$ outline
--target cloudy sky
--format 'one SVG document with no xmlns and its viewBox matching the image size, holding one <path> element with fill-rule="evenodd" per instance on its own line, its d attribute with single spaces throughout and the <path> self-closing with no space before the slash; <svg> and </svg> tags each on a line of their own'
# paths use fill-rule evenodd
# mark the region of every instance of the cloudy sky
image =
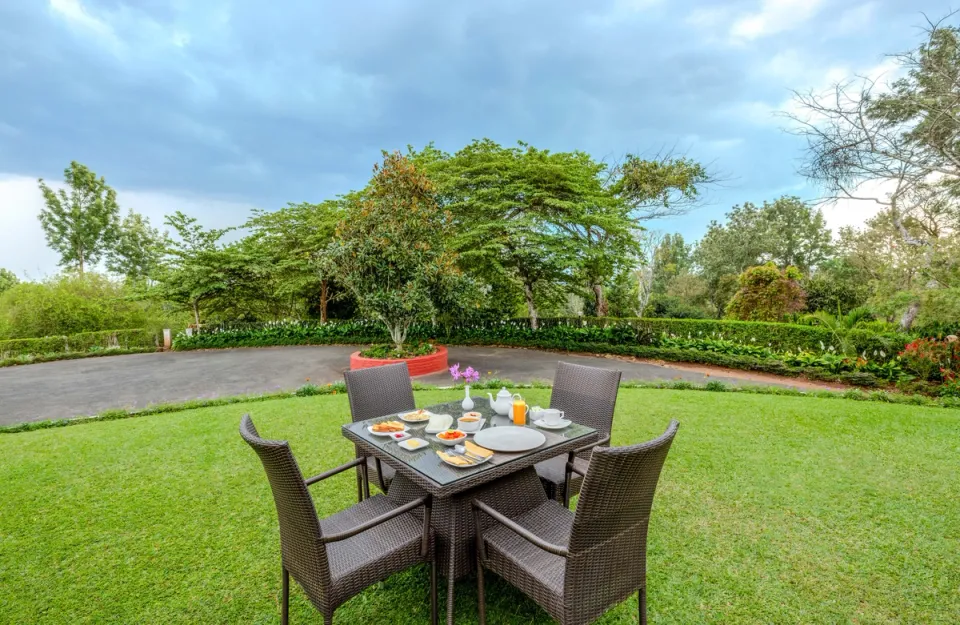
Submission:
<svg viewBox="0 0 960 625">
<path fill-rule="evenodd" d="M 949 5 L 927 0 L 487 0 L 473 3 L 442 0 L 277 1 L 245 0 L 1 0 L 0 21 L 0 265 L 36 278 L 56 271 L 56 258 L 46 247 L 35 216 L 42 204 L 35 178 L 57 181 L 71 159 L 87 164 L 118 190 L 121 206 L 145 213 L 156 223 L 173 210 L 184 210 L 212 227 L 243 222 L 251 207 L 277 208 L 289 201 L 317 201 L 363 186 L 380 151 L 433 142 L 451 152 L 473 139 L 487 137 L 506 144 L 521 140 L 556 151 L 582 149 L 609 161 L 627 152 L 650 154 L 669 149 L 710 163 L 728 179 L 703 210 L 658 226 L 698 238 L 708 222 L 741 201 L 760 202 L 788 192 L 812 200 L 818 193 L 796 174 L 800 145 L 773 113 L 790 106 L 790 89 L 819 89 L 853 74 L 888 77 L 896 70 L 883 55 L 916 46 L 924 16 L 942 17 Z M 827 211 L 833 225 L 861 221 L 865 208 L 845 205 Z"/>
</svg>

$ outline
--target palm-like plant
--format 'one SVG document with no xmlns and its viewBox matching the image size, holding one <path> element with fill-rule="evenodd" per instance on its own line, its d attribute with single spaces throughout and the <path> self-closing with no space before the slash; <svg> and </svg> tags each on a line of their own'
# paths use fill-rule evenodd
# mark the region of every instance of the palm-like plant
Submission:
<svg viewBox="0 0 960 625">
<path fill-rule="evenodd" d="M 853 308 L 844 316 L 838 304 L 837 315 L 821 310 L 804 316 L 803 321 L 808 324 L 822 326 L 831 331 L 835 343 L 842 354 L 849 355 L 855 355 L 852 341 L 847 336 L 848 331 L 862 326 L 874 320 L 872 312 L 864 307 Z"/>
</svg>

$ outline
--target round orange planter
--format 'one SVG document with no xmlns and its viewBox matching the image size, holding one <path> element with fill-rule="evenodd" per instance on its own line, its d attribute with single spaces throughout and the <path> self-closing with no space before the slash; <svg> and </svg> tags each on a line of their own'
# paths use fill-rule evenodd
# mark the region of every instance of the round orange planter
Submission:
<svg viewBox="0 0 960 625">
<path fill-rule="evenodd" d="M 404 359 L 386 359 L 361 357 L 359 351 L 352 353 L 350 359 L 350 369 L 353 370 L 406 362 L 411 376 L 416 376 L 445 371 L 448 367 L 448 355 L 447 348 L 443 346 L 437 346 L 437 351 L 432 354 Z"/>
</svg>

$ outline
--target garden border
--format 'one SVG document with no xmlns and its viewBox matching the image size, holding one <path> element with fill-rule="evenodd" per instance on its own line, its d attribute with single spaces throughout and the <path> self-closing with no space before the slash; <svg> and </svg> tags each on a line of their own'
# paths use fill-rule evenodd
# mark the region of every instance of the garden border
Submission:
<svg viewBox="0 0 960 625">
<path fill-rule="evenodd" d="M 622 381 L 619 388 L 638 389 L 677 390 L 700 392 L 719 392 L 865 401 L 955 410 L 960 410 L 960 398 L 933 398 L 923 395 L 910 395 L 880 391 L 867 392 L 857 389 L 842 391 L 816 390 L 808 391 L 774 386 L 730 385 L 717 380 L 701 385 L 685 381 L 637 381 Z M 307 383 L 295 390 L 251 395 L 240 395 L 158 404 L 137 410 L 113 409 L 91 416 L 52 420 L 28 422 L 0 427 L 0 435 L 21 433 L 39 430 L 183 411 L 209 407 L 313 396 L 345 394 L 347 389 L 342 381 L 322 386 Z M 551 384 L 538 382 L 526 383 L 515 383 L 508 380 L 490 379 L 470 386 L 474 389 L 497 389 L 504 387 L 517 389 L 532 388 L 552 388 Z M 463 389 L 463 384 L 443 387 L 413 382 L 414 391 L 422 391 Z"/>
</svg>

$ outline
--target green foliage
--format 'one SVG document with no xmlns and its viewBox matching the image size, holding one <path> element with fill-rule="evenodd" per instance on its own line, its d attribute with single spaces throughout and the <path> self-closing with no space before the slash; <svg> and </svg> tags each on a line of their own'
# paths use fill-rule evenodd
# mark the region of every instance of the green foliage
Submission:
<svg viewBox="0 0 960 625">
<path fill-rule="evenodd" d="M 739 320 L 778 321 L 804 308 L 804 294 L 799 282 L 801 275 L 797 269 L 791 266 L 781 271 L 771 261 L 764 265 L 749 268 L 740 276 L 739 283 L 740 287 L 727 307 L 727 314 Z"/>
<path fill-rule="evenodd" d="M 436 352 L 436 348 L 433 344 L 426 342 L 418 342 L 411 344 L 405 344 L 402 349 L 398 349 L 396 345 L 390 344 L 383 344 L 373 345 L 368 348 L 361 351 L 360 356 L 368 358 L 389 359 L 404 359 L 427 355 Z"/>
<path fill-rule="evenodd" d="M 113 330 L 81 333 L 65 336 L 49 336 L 41 338 L 0 340 L 0 360 L 21 356 L 31 356 L 77 352 L 93 352 L 108 349 L 128 350 L 141 348 L 156 349 L 159 344 L 158 334 L 151 330 L 134 329 L 130 330 Z"/>
<path fill-rule="evenodd" d="M 149 219 L 131 209 L 119 224 L 116 240 L 107 253 L 106 267 L 110 271 L 134 281 L 146 279 L 157 274 L 165 245 L 164 237 L 150 225 Z"/>
<path fill-rule="evenodd" d="M 0 331 L 5 332 L 0 338 L 28 338 L 66 335 L 84 332 L 137 327 L 158 330 L 164 327 L 176 328 L 185 323 L 179 316 L 152 302 L 138 301 L 131 286 L 108 278 L 102 275 L 89 272 L 81 276 L 66 274 L 40 282 L 22 282 L 0 294 Z"/>
<path fill-rule="evenodd" d="M 331 253 L 338 270 L 338 278 L 350 292 L 365 314 L 384 323 L 395 345 L 401 350 L 411 323 L 429 318 L 437 312 L 436 304 L 463 285 L 462 275 L 457 266 L 457 255 L 449 246 L 454 231 L 451 211 L 441 209 L 434 196 L 434 186 L 421 168 L 405 156 L 385 153 L 382 165 L 375 166 L 374 175 L 366 190 L 347 199 L 346 214 L 338 226 Z"/>
<path fill-rule="evenodd" d="M 38 183 L 44 197 L 45 208 L 41 210 L 39 218 L 49 246 L 60 255 L 60 266 L 75 267 L 82 275 L 86 268 L 93 266 L 115 243 L 117 236 L 119 212 L 115 191 L 100 177 L 80 163 L 73 161 L 64 171 L 64 183 L 69 189 L 52 190 L 41 178 Z"/>
<path fill-rule="evenodd" d="M 960 341 L 929 339 L 920 338 L 910 342 L 903 349 L 899 356 L 904 368 L 918 376 L 921 380 L 932 381 L 953 381 L 960 372 Z"/>
<path fill-rule="evenodd" d="M 644 312 L 646 317 L 677 319 L 702 319 L 707 317 L 706 313 L 702 308 L 688 304 L 679 297 L 671 295 L 656 295 L 652 295 Z"/>
<path fill-rule="evenodd" d="M 19 283 L 19 279 L 14 272 L 11 271 L 4 268 L 0 268 L 0 294 Z"/>
</svg>

